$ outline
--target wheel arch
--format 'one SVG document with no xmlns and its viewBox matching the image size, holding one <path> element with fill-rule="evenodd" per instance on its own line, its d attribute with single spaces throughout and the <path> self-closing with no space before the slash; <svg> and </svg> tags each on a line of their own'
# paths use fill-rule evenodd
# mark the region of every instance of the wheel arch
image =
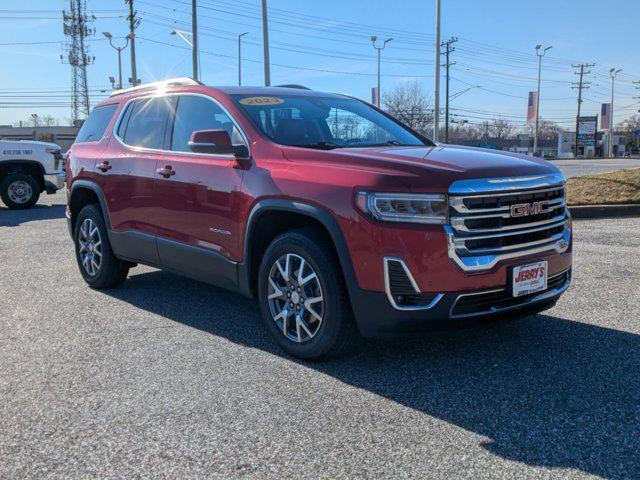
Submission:
<svg viewBox="0 0 640 480">
<path fill-rule="evenodd" d="M 99 186 L 94 182 L 82 179 L 74 181 L 71 188 L 68 205 L 70 213 L 70 229 L 72 233 L 75 228 L 75 223 L 80 210 L 85 206 L 89 204 L 96 203 L 101 211 L 108 231 L 110 230 L 110 222 L 104 194 Z"/>
<path fill-rule="evenodd" d="M 0 182 L 8 175 L 12 173 L 27 173 L 34 177 L 38 183 L 42 192 L 45 188 L 44 174 L 46 173 L 43 165 L 39 162 L 34 160 L 22 160 L 16 159 L 14 160 L 6 160 L 0 161 Z"/>
<path fill-rule="evenodd" d="M 338 222 L 329 211 L 316 205 L 285 199 L 264 199 L 255 205 L 248 216 L 244 239 L 244 260 L 239 266 L 238 276 L 240 289 L 246 296 L 255 296 L 255 287 L 257 283 L 257 271 L 263 254 L 267 247 L 276 236 L 287 231 L 304 227 L 319 227 L 334 248 L 336 254 L 347 285 L 351 294 L 351 285 L 357 285 L 354 269 L 344 236 Z M 285 226 L 278 225 L 267 230 L 266 235 L 260 235 L 264 226 L 274 224 L 268 220 L 287 218 L 287 222 Z"/>
</svg>

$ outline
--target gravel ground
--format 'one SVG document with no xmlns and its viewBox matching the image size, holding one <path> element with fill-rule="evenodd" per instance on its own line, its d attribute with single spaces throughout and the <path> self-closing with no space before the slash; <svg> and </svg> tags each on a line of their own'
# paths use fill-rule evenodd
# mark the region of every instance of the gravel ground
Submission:
<svg viewBox="0 0 640 480">
<path fill-rule="evenodd" d="M 257 308 L 248 300 L 225 291 L 145 267 L 135 268 L 123 286 L 110 292 L 87 289 L 77 270 L 64 218 L 63 195 L 45 196 L 36 208 L 24 212 L 0 211 L 0 478 L 448 478 L 639 478 L 640 474 L 640 297 L 639 219 L 580 221 L 575 224 L 576 253 L 573 286 L 556 307 L 543 315 L 466 330 L 432 334 L 415 341 L 399 343 L 363 342 L 346 358 L 325 363 L 307 363 L 289 359 L 276 348 L 261 325 Z"/>
</svg>

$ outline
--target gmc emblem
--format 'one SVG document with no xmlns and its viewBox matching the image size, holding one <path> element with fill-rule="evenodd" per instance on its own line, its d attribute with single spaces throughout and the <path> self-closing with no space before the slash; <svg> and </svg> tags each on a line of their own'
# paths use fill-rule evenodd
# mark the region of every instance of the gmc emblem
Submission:
<svg viewBox="0 0 640 480">
<path fill-rule="evenodd" d="M 543 213 L 547 213 L 550 211 L 549 206 L 550 201 L 542 201 L 538 202 L 518 204 L 515 204 L 510 207 L 510 217 L 521 217 L 541 214 Z"/>
</svg>

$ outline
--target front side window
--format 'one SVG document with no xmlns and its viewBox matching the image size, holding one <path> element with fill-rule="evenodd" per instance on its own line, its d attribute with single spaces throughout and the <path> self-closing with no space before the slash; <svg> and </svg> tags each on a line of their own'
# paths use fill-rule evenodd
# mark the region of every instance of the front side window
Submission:
<svg viewBox="0 0 640 480">
<path fill-rule="evenodd" d="M 76 143 L 83 142 L 95 142 L 100 140 L 104 134 L 114 114 L 118 107 L 118 103 L 95 107 L 82 126 L 75 140 Z"/>
<path fill-rule="evenodd" d="M 229 116 L 217 103 L 205 97 L 192 95 L 182 95 L 178 97 L 172 135 L 171 136 L 171 150 L 188 152 L 190 149 L 188 143 L 194 131 L 203 130 L 226 130 L 229 134 L 233 145 L 243 145 L 244 143 L 242 136 Z"/>
<path fill-rule="evenodd" d="M 135 100 L 123 117 L 123 121 L 128 118 L 126 125 L 118 127 L 118 133 L 125 144 L 136 147 L 141 147 L 155 149 L 163 149 L 165 132 L 168 118 L 171 108 L 171 97 L 154 97 Z"/>
<path fill-rule="evenodd" d="M 269 96 L 241 95 L 232 95 L 233 100 L 247 115 L 261 132 L 278 144 L 314 148 L 369 147 L 386 145 L 409 146 L 432 145 L 429 141 L 420 137 L 401 125 L 365 103 L 352 98 L 336 96 L 304 95 L 285 95 Z"/>
</svg>

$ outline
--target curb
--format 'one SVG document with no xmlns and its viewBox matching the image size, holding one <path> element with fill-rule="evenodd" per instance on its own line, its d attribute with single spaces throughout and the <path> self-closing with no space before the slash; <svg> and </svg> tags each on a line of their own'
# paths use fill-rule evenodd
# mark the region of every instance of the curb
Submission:
<svg viewBox="0 0 640 480">
<path fill-rule="evenodd" d="M 568 206 L 573 219 L 592 219 L 607 218 L 630 217 L 640 217 L 640 204 L 620 204 L 616 205 L 582 205 Z"/>
</svg>

